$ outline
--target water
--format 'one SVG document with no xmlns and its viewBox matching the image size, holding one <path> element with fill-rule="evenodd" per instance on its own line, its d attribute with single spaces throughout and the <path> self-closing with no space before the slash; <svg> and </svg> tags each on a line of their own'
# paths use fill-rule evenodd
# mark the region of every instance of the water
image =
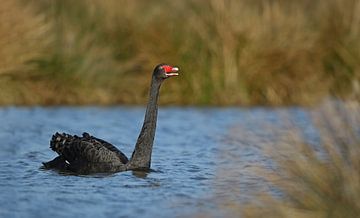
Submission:
<svg viewBox="0 0 360 218">
<path fill-rule="evenodd" d="M 283 114 L 290 114 L 291 120 L 304 129 L 310 140 L 318 140 L 309 120 L 308 112 L 298 108 L 278 109 L 202 108 L 160 108 L 158 120 L 158 125 L 152 159 L 152 168 L 156 171 L 149 173 L 122 172 L 110 175 L 98 175 L 80 176 L 61 174 L 54 171 L 40 169 L 41 162 L 54 158 L 55 154 L 49 148 L 49 139 L 56 131 L 79 135 L 84 131 L 112 143 L 130 157 L 143 120 L 144 108 L 132 107 L 113 107 L 109 108 L 95 107 L 74 108 L 70 107 L 44 108 L 0 108 L 0 217 L 166 217 L 192 217 L 201 215 L 219 217 L 226 215 L 227 209 L 222 206 L 229 202 L 243 202 L 252 198 L 255 191 L 272 191 L 272 187 L 254 175 L 252 167 L 257 164 L 272 168 L 271 160 L 262 154 L 260 145 L 271 146 L 275 139 L 272 130 L 287 130 L 282 120 Z"/>
</svg>

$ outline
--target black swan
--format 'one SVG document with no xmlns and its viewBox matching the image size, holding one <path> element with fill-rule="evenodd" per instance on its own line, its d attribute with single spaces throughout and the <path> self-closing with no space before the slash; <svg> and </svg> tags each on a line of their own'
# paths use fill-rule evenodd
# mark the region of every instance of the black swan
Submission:
<svg viewBox="0 0 360 218">
<path fill-rule="evenodd" d="M 55 132 L 50 142 L 50 148 L 58 154 L 56 158 L 43 164 L 46 169 L 55 169 L 63 171 L 68 171 L 80 174 L 103 173 L 111 173 L 129 170 L 142 170 L 146 171 L 150 170 L 151 158 L 153 143 L 155 135 L 158 109 L 158 100 L 159 92 L 162 82 L 166 79 L 174 76 L 178 76 L 178 68 L 163 64 L 159 64 L 154 69 L 151 82 L 149 99 L 143 125 L 130 160 L 119 150 L 111 144 L 103 140 L 90 135 L 87 133 L 83 133 L 82 137 L 74 136 L 64 133 L 60 134 Z"/>
</svg>

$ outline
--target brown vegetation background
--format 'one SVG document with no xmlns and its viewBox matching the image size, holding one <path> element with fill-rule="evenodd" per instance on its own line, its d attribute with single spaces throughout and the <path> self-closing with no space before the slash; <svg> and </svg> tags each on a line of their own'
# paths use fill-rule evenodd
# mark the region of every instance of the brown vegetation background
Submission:
<svg viewBox="0 0 360 218">
<path fill-rule="evenodd" d="M 162 104 L 229 105 L 309 105 L 327 96 L 348 97 L 359 91 L 360 65 L 360 0 L 333 0 L 321 1 L 299 0 L 188 0 L 178 1 L 162 0 L 158 1 L 98 0 L 14 0 L 10 1 L 2 0 L 0 6 L 0 105 L 13 105 L 102 104 L 142 104 L 146 102 L 151 70 L 156 64 L 164 62 L 181 67 L 181 76 L 165 84 L 162 89 L 161 100 Z"/>
</svg>

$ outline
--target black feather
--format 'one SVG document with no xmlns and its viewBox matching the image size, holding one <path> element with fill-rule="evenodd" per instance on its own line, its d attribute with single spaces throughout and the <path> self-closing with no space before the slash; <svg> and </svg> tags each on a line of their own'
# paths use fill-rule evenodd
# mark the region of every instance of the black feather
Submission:
<svg viewBox="0 0 360 218">
<path fill-rule="evenodd" d="M 82 173 L 90 173 L 93 171 L 99 171 L 99 169 L 106 169 L 103 171 L 112 171 L 112 167 L 115 172 L 119 168 L 124 167 L 128 160 L 128 159 L 123 153 L 110 143 L 92 136 L 87 133 L 83 133 L 82 137 L 74 135 L 74 136 L 64 133 L 55 133 L 52 137 L 50 143 L 50 148 L 54 151 L 59 154 L 59 158 L 43 164 L 47 168 L 68 169 L 75 172 Z"/>
</svg>

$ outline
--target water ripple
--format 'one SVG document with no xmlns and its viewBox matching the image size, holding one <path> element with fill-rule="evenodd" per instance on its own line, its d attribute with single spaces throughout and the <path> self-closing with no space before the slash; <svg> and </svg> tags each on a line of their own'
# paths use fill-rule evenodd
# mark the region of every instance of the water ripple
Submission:
<svg viewBox="0 0 360 218">
<path fill-rule="evenodd" d="M 144 108 L 134 107 L 123 107 L 103 108 L 91 107 L 75 108 L 69 107 L 47 108 L 22 108 L 10 107 L 0 109 L 1 122 L 0 129 L 0 217 L 153 217 L 186 217 L 210 211 L 218 215 L 220 211 L 214 198 L 241 201 L 251 196 L 251 190 L 272 189 L 252 174 L 252 166 L 256 163 L 264 163 L 266 167 L 271 167 L 266 158 L 260 154 L 260 148 L 255 144 L 271 142 L 271 134 L 263 131 L 262 125 L 270 124 L 274 127 L 281 127 L 277 111 L 258 109 L 253 110 L 232 108 L 161 108 L 159 112 L 159 120 L 152 160 L 153 171 L 148 173 L 132 172 L 79 176 L 40 169 L 41 163 L 56 156 L 49 148 L 49 139 L 55 131 L 77 134 L 87 131 L 116 145 L 125 153 L 130 156 L 143 120 Z M 293 112 L 305 123 L 306 114 L 301 110 Z"/>
</svg>

